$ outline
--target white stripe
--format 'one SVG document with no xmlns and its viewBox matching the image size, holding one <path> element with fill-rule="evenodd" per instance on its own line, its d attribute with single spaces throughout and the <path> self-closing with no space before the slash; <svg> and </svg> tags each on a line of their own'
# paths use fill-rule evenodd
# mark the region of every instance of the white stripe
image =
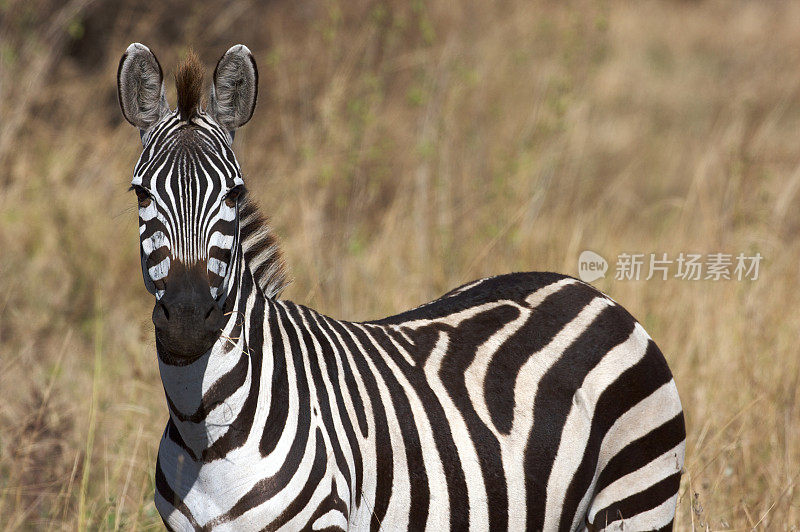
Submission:
<svg viewBox="0 0 800 532">
<path fill-rule="evenodd" d="M 289 400 L 287 420 L 276 445 L 273 451 L 267 458 L 263 466 L 259 466 L 260 472 L 265 478 L 274 475 L 287 459 L 289 451 L 298 431 L 299 413 L 299 400 L 297 371 L 303 370 L 295 367 L 287 331 L 284 328 L 284 321 L 278 317 L 277 321 L 280 332 L 280 340 L 283 344 L 284 358 L 286 365 L 287 377 L 289 389 L 288 394 Z M 254 433 L 262 434 L 268 411 L 259 425 L 254 424 Z M 264 345 L 264 359 L 273 355 L 274 351 L 271 346 Z M 261 390 L 271 390 L 271 381 L 265 381 L 262 375 Z M 267 316 L 265 315 L 265 332 L 264 337 L 266 342 L 268 337 L 266 326 Z M 254 346 L 255 350 L 263 346 Z M 261 429 L 255 430 L 256 425 Z M 268 312 L 275 312 L 274 308 Z M 276 339 L 270 339 L 273 343 Z"/>
<path fill-rule="evenodd" d="M 404 338 L 406 342 L 412 345 L 415 345 L 415 341 L 412 340 L 402 326 L 396 325 L 389 326 Z"/>
<path fill-rule="evenodd" d="M 148 268 L 148 273 L 153 281 L 159 280 L 167 276 L 170 264 L 170 259 L 171 258 L 167 257 L 153 267 Z"/>
<path fill-rule="evenodd" d="M 226 270 L 227 268 L 227 264 L 213 257 L 210 257 L 207 262 L 207 269 L 210 271 L 215 273 L 221 277 L 225 277 Z"/>
<path fill-rule="evenodd" d="M 361 399 L 367 426 L 367 438 L 363 437 L 355 410 L 355 406 L 350 393 L 344 394 L 349 417 L 354 425 L 362 455 L 362 466 L 364 472 L 361 498 L 351 502 L 350 520 L 355 523 L 368 521 L 371 517 L 376 491 L 376 473 L 374 469 L 376 465 L 375 426 L 371 399 L 364 384 L 363 379 L 354 358 L 354 353 L 349 350 L 338 330 L 329 324 L 330 328 L 344 351 L 341 358 L 337 357 L 337 366 L 339 373 L 339 386 L 344 391 L 349 391 L 345 380 L 342 360 L 346 355 L 352 375 L 355 379 L 358 393 Z"/>
<path fill-rule="evenodd" d="M 367 323 L 358 325 L 363 329 L 377 330 L 382 331 L 398 353 L 402 356 L 406 363 L 413 367 L 417 365 L 415 360 L 412 357 L 410 353 L 399 344 L 391 334 L 388 334 L 387 328 L 383 326 Z"/>
<path fill-rule="evenodd" d="M 188 519 L 181 513 L 174 508 L 172 504 L 163 497 L 156 488 L 154 499 L 155 505 L 159 513 L 170 526 L 174 530 L 191 530 L 194 528 Z M 168 480 L 170 478 L 165 472 L 165 476 Z"/>
<path fill-rule="evenodd" d="M 563 287 L 577 283 L 578 281 L 572 278 L 563 278 L 563 279 L 545 286 L 527 296 L 526 301 L 531 308 L 538 306 L 542 301 L 550 295 L 561 290 Z"/>
<path fill-rule="evenodd" d="M 420 319 L 403 322 L 401 326 L 412 330 L 427 326 L 433 323 L 449 325 L 456 328 L 461 322 L 485 311 L 507 304 L 508 302 L 504 300 L 499 301 L 491 301 L 450 314 L 441 317 L 430 319 Z M 422 309 L 432 303 L 427 303 L 413 310 Z"/>
<path fill-rule="evenodd" d="M 646 435 L 679 414 L 682 410 L 674 380 L 670 380 L 617 419 L 605 436 L 600 449 L 600 456 L 606 463 L 620 452 L 629 443 Z"/>
<path fill-rule="evenodd" d="M 310 427 L 307 441 L 300 464 L 288 484 L 273 497 L 261 504 L 251 508 L 238 518 L 230 522 L 228 530 L 253 530 L 252 523 L 271 522 L 296 498 L 306 485 L 316 458 L 317 438 L 316 427 L 313 423 Z M 218 485 L 210 491 L 217 496 L 228 492 L 232 494 L 230 508 L 243 491 L 238 490 L 230 490 L 228 485 L 222 486 Z M 260 479 L 270 477 L 258 465 L 246 469 L 254 474 L 251 480 L 253 485 Z M 225 460 L 220 460 L 204 466 L 222 464 L 230 472 L 230 464 L 225 465 L 224 462 L 230 460 L 233 453 L 229 453 Z M 207 504 L 209 499 L 207 494 L 204 499 L 200 498 L 193 504 L 198 505 Z M 240 458 L 240 463 L 253 463 L 254 456 Z M 290 522 L 282 529 L 292 530 Z M 207 479 L 213 481 L 214 477 L 208 474 Z M 218 482 L 226 478 L 223 476 Z"/>
<path fill-rule="evenodd" d="M 314 530 L 319 530 L 331 527 L 338 527 L 344 530 L 348 530 L 348 523 L 343 514 L 339 511 L 335 509 L 331 509 L 326 513 L 321 516 L 313 523 L 312 528 Z"/>
<path fill-rule="evenodd" d="M 610 527 L 603 529 L 610 531 L 653 530 L 657 530 L 662 528 L 673 521 L 677 502 L 678 492 L 657 507 L 637 515 L 631 519 L 625 519 L 611 523 Z"/>
<path fill-rule="evenodd" d="M 344 429 L 342 421 L 342 416 L 346 416 L 346 412 L 341 412 L 338 407 L 334 388 L 334 384 L 330 381 L 328 368 L 322 355 L 322 348 L 316 335 L 310 334 L 314 347 L 313 352 L 316 356 L 319 369 L 322 377 L 323 385 L 328 396 L 328 406 L 332 418 L 334 431 L 339 441 L 339 445 L 341 450 L 345 456 L 345 461 L 348 467 L 348 472 L 351 479 L 355 479 L 355 466 L 354 453 Z M 335 352 L 335 347 L 323 329 L 317 324 L 324 337 L 334 352 L 333 359 L 338 359 L 338 353 Z M 305 312 L 300 314 L 303 323 L 304 329 L 309 330 L 310 328 Z M 331 469 L 338 470 L 337 464 L 333 461 Z M 333 445 L 328 442 L 326 437 L 327 448 L 332 449 Z M 350 497 L 343 499 L 348 502 Z M 312 312 L 312 318 L 315 318 Z M 335 385 L 339 385 L 338 381 Z"/>
<path fill-rule="evenodd" d="M 469 283 L 455 290 L 450 294 L 446 296 L 447 298 L 452 297 L 472 288 L 489 279 L 491 279 L 494 277 L 489 277 L 485 278 L 482 278 Z"/>
<path fill-rule="evenodd" d="M 674 380 L 663 385 L 617 419 L 605 435 L 600 448 L 597 467 L 591 484 L 580 503 L 579 508 L 585 508 L 588 504 L 602 467 L 606 464 L 626 446 L 630 443 L 646 435 L 679 414 L 682 410 Z M 681 455 L 681 465 L 684 459 Z M 577 526 L 577 515 L 576 521 L 573 525 Z"/>
<path fill-rule="evenodd" d="M 263 227 L 250 234 L 251 235 L 242 242 L 242 246 L 243 252 L 247 252 L 257 243 L 262 241 L 268 237 L 271 231 L 267 226 L 263 226 Z M 246 226 L 246 224 L 242 224 L 242 228 Z"/>
<path fill-rule="evenodd" d="M 142 240 L 142 247 L 145 255 L 149 256 L 152 252 L 165 246 L 170 247 L 169 241 L 165 234 L 161 231 L 155 231 L 149 238 Z"/>
<path fill-rule="evenodd" d="M 390 393 L 382 376 L 375 366 L 369 354 L 365 352 L 359 340 L 350 329 L 345 328 L 355 344 L 361 348 L 361 356 L 366 361 L 379 389 L 381 403 L 384 407 L 393 458 L 393 487 L 389 502 L 383 522 L 387 524 L 391 523 L 393 529 L 404 530 L 408 528 L 408 521 L 410 506 L 410 502 L 406 496 L 411 490 L 408 467 L 405 450 L 405 445 L 402 439 L 400 425 Z M 371 430 L 370 434 L 374 437 L 374 432 Z M 382 451 L 376 449 L 376 453 Z"/>
<path fill-rule="evenodd" d="M 513 484 L 509 488 L 510 501 L 509 510 L 509 529 L 525 529 L 525 517 L 524 511 L 527 494 L 523 476 L 525 469 L 525 450 L 534 422 L 534 402 L 539 392 L 538 387 L 542 378 L 547 372 L 561 357 L 566 349 L 591 325 L 594 320 L 607 305 L 607 301 L 601 298 L 595 298 L 581 310 L 579 314 L 556 334 L 546 346 L 536 353 L 532 354 L 521 368 L 514 384 L 514 409 L 511 430 L 501 441 L 505 470 L 512 472 L 509 478 Z"/>
<path fill-rule="evenodd" d="M 482 471 L 475 447 L 465 422 L 459 410 L 453 402 L 439 376 L 439 372 L 449 343 L 446 333 L 440 331 L 439 338 L 424 367 L 424 371 L 431 388 L 438 398 L 449 422 L 461 467 L 466 480 L 469 511 L 470 530 L 479 531 L 488 530 L 489 524 L 488 518 L 487 493 Z M 458 464 L 452 464 L 451 467 L 458 467 Z"/>
<path fill-rule="evenodd" d="M 272 244 L 266 248 L 261 251 L 258 255 L 251 257 L 248 264 L 251 271 L 252 272 L 256 271 L 262 264 L 266 262 L 276 254 L 278 250 L 277 244 Z"/>
<path fill-rule="evenodd" d="M 143 222 L 147 222 L 151 220 L 157 216 L 158 212 L 156 206 L 156 202 L 153 200 L 151 200 L 149 205 L 144 208 L 139 208 L 139 216 Z"/>
<path fill-rule="evenodd" d="M 414 419 L 414 423 L 420 439 L 420 447 L 430 492 L 429 512 L 426 525 L 426 530 L 439 531 L 447 527 L 450 521 L 449 504 L 449 495 L 444 468 L 433 434 L 434 429 L 427 415 L 426 409 L 413 386 L 408 382 L 403 373 L 391 358 L 369 333 L 365 331 L 373 345 L 396 378 L 408 399 Z M 365 329 L 364 325 L 356 324 L 358 328 Z"/>
<path fill-rule="evenodd" d="M 590 522 L 594 522 L 597 513 L 612 504 L 645 490 L 671 475 L 680 471 L 685 449 L 685 441 L 681 443 L 656 458 L 644 466 L 618 479 L 606 487 L 593 498 L 589 515 Z M 636 519 L 626 519 L 626 528 L 630 527 L 632 523 L 637 523 Z M 641 530 L 640 526 L 633 524 L 633 530 Z"/>
<path fill-rule="evenodd" d="M 236 216 L 236 208 L 227 206 L 223 201 L 221 206 L 219 210 L 219 218 L 229 222 L 234 220 Z"/>
<path fill-rule="evenodd" d="M 477 348 L 474 360 L 465 373 L 465 383 L 469 397 L 480 419 L 499 441 L 504 472 L 508 488 L 508 530 L 524 530 L 526 516 L 523 510 L 526 504 L 525 491 L 525 472 L 519 461 L 521 455 L 520 448 L 521 441 L 515 442 L 516 432 L 509 436 L 500 433 L 491 419 L 485 395 L 485 383 L 489 365 L 495 356 L 504 356 L 503 352 L 498 353 L 504 341 L 516 333 L 530 318 L 531 312 L 511 302 L 507 302 L 520 310 L 520 315 L 498 331 Z"/>
<path fill-rule="evenodd" d="M 638 323 L 627 340 L 610 350 L 588 374 L 574 396 L 570 412 L 561 431 L 562 436 L 547 484 L 547 500 L 544 524 L 545 530 L 558 528 L 561 516 L 563 496 L 568 490 L 575 473 L 581 464 L 591 430 L 597 402 L 602 394 L 619 376 L 623 372 L 640 361 L 646 353 L 649 338 Z M 584 515 L 586 507 L 577 507 L 576 515 Z M 587 492 L 592 492 L 593 483 Z"/>
<path fill-rule="evenodd" d="M 226 235 L 218 231 L 214 231 L 211 236 L 209 240 L 208 248 L 215 247 L 222 249 L 231 249 L 233 245 L 234 239 L 234 235 Z"/>
</svg>

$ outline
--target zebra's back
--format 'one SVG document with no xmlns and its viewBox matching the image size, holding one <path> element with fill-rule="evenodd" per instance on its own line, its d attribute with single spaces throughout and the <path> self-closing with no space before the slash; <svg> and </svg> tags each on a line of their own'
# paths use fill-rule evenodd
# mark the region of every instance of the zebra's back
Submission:
<svg viewBox="0 0 800 532">
<path fill-rule="evenodd" d="M 683 462 L 684 425 L 681 407 L 670 372 L 660 350 L 628 312 L 592 287 L 570 277 L 549 273 L 516 273 L 472 282 L 414 310 L 373 322 L 347 323 L 320 317 L 320 330 L 332 343 L 331 350 L 351 353 L 353 371 L 373 382 L 357 392 L 369 403 L 374 433 L 368 437 L 377 450 L 372 471 L 364 471 L 364 478 L 374 476 L 374 487 L 350 486 L 356 509 L 363 500 L 373 526 L 389 523 L 416 530 L 434 524 L 455 529 L 574 529 L 586 525 L 624 524 L 634 529 L 670 526 Z M 356 511 L 349 523 L 358 524 Z"/>
</svg>

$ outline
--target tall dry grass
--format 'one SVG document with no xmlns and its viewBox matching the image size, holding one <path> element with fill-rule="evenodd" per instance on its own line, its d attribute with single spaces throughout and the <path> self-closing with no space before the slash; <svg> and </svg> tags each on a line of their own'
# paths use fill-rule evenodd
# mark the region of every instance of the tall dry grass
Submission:
<svg viewBox="0 0 800 532">
<path fill-rule="evenodd" d="M 9 0 L 0 4 L 0 522 L 7 529 L 158 529 L 161 525 L 152 502 L 155 452 L 166 417 L 149 320 L 151 302 L 140 281 L 134 201 L 125 190 L 139 150 L 137 133 L 123 121 L 117 108 L 114 77 L 119 56 L 131 40 L 144 41 L 156 51 L 167 71 L 191 44 L 210 67 L 229 45 L 243 41 L 255 52 L 261 71 L 261 98 L 253 120 L 237 135 L 236 146 L 249 185 L 278 230 L 295 280 L 285 296 L 341 318 L 372 318 L 409 308 L 472 278 L 514 270 L 555 270 L 575 275 L 579 252 L 589 248 L 612 260 L 621 252 L 761 253 L 765 258 L 757 281 L 616 281 L 610 276 L 596 283 L 640 319 L 668 357 L 683 401 L 688 425 L 687 460 L 676 522 L 681 529 L 796 529 L 800 524 L 800 359 L 798 355 L 800 260 L 800 6 L 795 3 L 695 2 L 573 2 L 568 3 L 405 1 L 231 2 L 221 10 L 216 2 L 132 2 Z"/>
</svg>

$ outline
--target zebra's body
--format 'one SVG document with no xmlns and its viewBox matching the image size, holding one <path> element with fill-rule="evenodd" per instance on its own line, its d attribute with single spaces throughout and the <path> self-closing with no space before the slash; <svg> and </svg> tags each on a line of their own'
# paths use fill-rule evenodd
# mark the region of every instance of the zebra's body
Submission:
<svg viewBox="0 0 800 532">
<path fill-rule="evenodd" d="M 120 99 L 127 119 L 140 127 L 145 148 L 133 180 L 139 196 L 143 275 L 157 302 L 154 310 L 159 364 L 170 416 L 159 450 L 156 471 L 156 505 L 168 527 L 175 530 L 500 530 L 659 529 L 672 527 L 684 453 L 683 413 L 672 376 L 660 351 L 642 328 L 623 308 L 584 282 L 554 273 L 517 273 L 474 281 L 412 311 L 381 320 L 361 323 L 339 321 L 277 297 L 285 281 L 276 242 L 252 203 L 238 197 L 243 182 L 226 133 L 249 119 L 246 92 L 257 76 L 251 54 L 242 46 L 231 48 L 216 67 L 211 113 L 188 109 L 185 96 L 174 113 L 141 91 L 161 81 L 160 66 L 146 47 L 132 44 L 120 65 Z M 137 69 L 151 75 L 133 84 Z"/>
<path fill-rule="evenodd" d="M 323 528 L 325 523 L 353 530 L 577 529 L 585 524 L 619 523 L 617 508 L 632 530 L 664 527 L 672 522 L 683 455 L 683 415 L 672 378 L 657 347 L 626 311 L 589 286 L 571 278 L 548 273 L 514 274 L 479 281 L 415 310 L 379 322 L 359 323 L 337 321 L 290 302 L 264 298 L 245 270 L 235 312 L 244 312 L 241 331 L 232 321 L 222 337 L 239 337 L 235 345 L 222 339 L 210 353 L 192 364 L 205 365 L 204 375 L 212 375 L 201 399 L 178 407 L 171 394 L 179 395 L 186 385 L 161 364 L 171 417 L 160 446 L 156 495 L 160 511 L 175 530 L 208 525 L 234 530 Z M 642 479 L 629 485 L 614 486 L 622 476 L 639 472 Z M 182 434 L 206 434 L 194 448 Z M 185 477 L 182 489 L 167 480 Z M 214 387 L 224 380 L 238 384 Z M 634 497 L 649 488 L 649 496 Z M 638 448 L 627 445 L 641 438 Z M 193 422 L 178 421 L 195 415 Z"/>
</svg>

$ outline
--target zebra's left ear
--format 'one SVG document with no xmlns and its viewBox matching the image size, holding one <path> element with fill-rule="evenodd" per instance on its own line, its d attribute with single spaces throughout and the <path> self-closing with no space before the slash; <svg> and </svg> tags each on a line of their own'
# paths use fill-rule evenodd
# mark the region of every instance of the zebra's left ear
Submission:
<svg viewBox="0 0 800 532">
<path fill-rule="evenodd" d="M 162 118 L 169 110 L 165 94 L 162 69 L 156 57 L 148 47 L 139 43 L 132 43 L 121 57 L 119 65 L 117 78 L 118 82 L 118 97 L 123 114 L 127 121 L 138 128 L 143 133 Z"/>
<path fill-rule="evenodd" d="M 255 60 L 251 52 L 246 46 L 239 44 L 230 48 L 220 59 L 215 69 L 209 108 L 211 114 L 220 125 L 231 132 L 248 122 L 252 116 L 256 105 L 258 84 L 258 74 Z"/>
</svg>

